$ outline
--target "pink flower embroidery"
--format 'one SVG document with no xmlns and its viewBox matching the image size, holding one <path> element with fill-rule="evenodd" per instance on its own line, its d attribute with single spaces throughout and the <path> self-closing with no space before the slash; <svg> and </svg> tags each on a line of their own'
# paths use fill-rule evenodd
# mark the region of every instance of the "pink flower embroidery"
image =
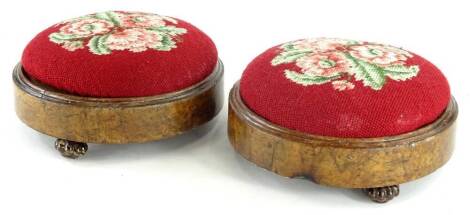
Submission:
<svg viewBox="0 0 470 215">
<path fill-rule="evenodd" d="M 411 55 L 409 53 L 397 48 L 389 46 L 373 45 L 361 45 L 359 46 L 353 46 L 349 47 L 350 51 L 349 52 L 353 57 L 372 63 L 382 65 L 399 64 L 403 64 Z"/>
<path fill-rule="evenodd" d="M 69 35 L 73 35 L 77 37 L 87 37 L 92 36 L 98 34 L 102 34 L 110 32 L 114 26 L 115 25 L 111 22 L 104 20 L 89 18 L 91 19 L 80 20 L 76 22 L 72 22 L 60 28 L 61 33 L 64 34 Z"/>
<path fill-rule="evenodd" d="M 152 14 L 133 12 L 108 11 L 89 15 L 73 19 L 60 23 L 63 25 L 58 32 L 51 33 L 49 36 L 50 41 L 60 45 L 65 49 L 69 51 L 73 51 L 84 48 L 85 44 L 93 54 L 102 55 L 110 54 L 114 50 L 127 50 L 133 52 L 141 52 L 150 49 L 161 51 L 168 51 L 177 47 L 175 38 L 187 32 L 186 29 L 177 27 L 173 25 L 168 25 L 168 23 L 177 24 L 177 20 L 169 17 Z"/>
<path fill-rule="evenodd" d="M 162 37 L 157 33 L 153 31 L 149 31 L 141 28 L 131 28 L 133 29 L 128 29 L 110 34 L 104 44 L 109 48 L 113 50 L 124 50 L 128 49 L 129 51 L 138 52 L 144 51 L 150 48 L 157 47 L 161 45 Z"/>
<path fill-rule="evenodd" d="M 120 16 L 121 20 L 121 25 L 124 27 L 133 28 L 138 27 L 143 28 L 154 27 L 165 26 L 165 20 L 176 24 L 176 20 L 173 19 L 168 17 L 165 17 L 157 15 L 142 13 L 124 13 L 124 15 Z"/>
<path fill-rule="evenodd" d="M 353 83 L 349 82 L 346 80 L 335 80 L 337 81 L 332 81 L 333 88 L 340 91 L 353 89 L 356 86 Z"/>
<path fill-rule="evenodd" d="M 318 52 L 339 51 L 344 50 L 348 47 L 346 46 L 357 43 L 356 41 L 342 39 L 334 38 L 313 38 L 315 39 L 310 39 L 300 40 L 293 42 L 294 45 L 296 49 L 308 49 L 313 51 L 314 52 Z"/>
<path fill-rule="evenodd" d="M 83 48 L 83 42 L 81 41 L 67 41 L 63 43 L 62 47 L 70 51 L 75 51 L 75 50 Z"/>
<path fill-rule="evenodd" d="M 319 85 L 331 82 L 333 89 L 340 91 L 354 89 L 355 85 L 349 81 L 353 78 L 357 81 L 362 81 L 365 87 L 369 87 L 374 90 L 380 90 L 385 84 L 387 78 L 397 81 L 403 81 L 408 80 L 416 76 L 420 70 L 418 65 L 406 65 L 406 61 L 413 56 L 409 52 L 392 46 L 349 40 L 330 38 L 321 38 L 317 39 L 309 39 L 301 40 L 285 43 L 280 46 L 281 51 L 271 60 L 271 65 L 275 66 L 277 65 L 294 63 L 301 71 L 287 69 L 283 71 L 286 78 L 296 83 L 304 86 Z"/>
<path fill-rule="evenodd" d="M 296 65 L 301 68 L 303 73 L 306 73 L 319 76 L 332 76 L 337 75 L 343 72 L 348 72 L 351 65 L 347 60 L 341 53 L 335 52 L 326 52 L 319 54 L 307 55 L 301 58 L 296 61 Z"/>
</svg>

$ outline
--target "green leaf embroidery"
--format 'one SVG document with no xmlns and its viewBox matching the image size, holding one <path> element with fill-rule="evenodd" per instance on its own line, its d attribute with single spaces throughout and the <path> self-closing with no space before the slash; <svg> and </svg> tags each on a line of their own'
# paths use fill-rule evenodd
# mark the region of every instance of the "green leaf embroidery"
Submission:
<svg viewBox="0 0 470 215">
<path fill-rule="evenodd" d="M 147 29 L 150 30 L 155 31 L 160 33 L 167 34 L 173 36 L 174 36 L 186 33 L 187 31 L 187 30 L 183 28 L 179 28 L 174 26 L 157 26 L 159 27 L 154 27 Z"/>
<path fill-rule="evenodd" d="M 106 45 L 105 42 L 109 36 L 110 35 L 99 35 L 91 38 L 87 46 L 89 46 L 91 52 L 98 55 L 108 54 L 112 52 L 111 51 Z"/>
<path fill-rule="evenodd" d="M 177 36 L 183 34 L 187 32 L 187 30 L 183 28 L 178 28 L 174 26 L 156 26 L 158 27 L 153 27 L 146 30 L 156 31 L 162 38 L 161 42 L 158 46 L 152 47 L 153 49 L 161 51 L 169 51 L 173 48 L 176 48 L 176 43 L 173 39 L 172 37 Z"/>
<path fill-rule="evenodd" d="M 295 50 L 295 45 L 292 43 L 287 43 L 285 44 L 284 44 L 280 47 L 285 51 L 290 51 Z"/>
<path fill-rule="evenodd" d="M 304 86 L 314 85 L 318 85 L 323 84 L 340 77 L 339 75 L 329 76 L 330 77 L 320 76 L 315 76 L 307 74 L 300 73 L 293 71 L 289 70 L 285 70 L 284 72 L 286 77 L 291 80 Z"/>
<path fill-rule="evenodd" d="M 50 41 L 60 44 L 65 42 L 69 40 L 72 40 L 81 38 L 83 38 L 77 35 L 70 35 L 58 33 L 53 33 L 49 35 L 49 37 Z"/>
<path fill-rule="evenodd" d="M 74 40 L 76 41 L 71 40 L 73 41 L 67 41 L 63 43 L 62 47 L 68 50 L 73 51 L 77 49 L 83 48 L 83 41 L 79 40 Z"/>
<path fill-rule="evenodd" d="M 382 89 L 388 78 L 398 81 L 402 81 L 410 79 L 416 76 L 420 70 L 419 65 L 405 66 L 407 58 L 412 57 L 411 53 L 401 49 L 390 46 L 351 40 L 347 40 L 331 38 L 322 38 L 318 39 L 312 39 L 300 40 L 286 43 L 280 46 L 281 52 L 270 61 L 273 66 L 281 64 L 298 62 L 296 65 L 300 68 L 302 72 L 298 72 L 290 70 L 284 70 L 285 77 L 299 84 L 306 86 L 316 84 L 323 84 L 334 80 L 333 85 L 335 90 L 354 89 L 354 83 L 349 82 L 352 77 L 356 80 L 362 82 L 364 86 L 369 87 L 374 90 L 378 90 Z M 378 50 L 381 56 L 367 56 L 367 51 Z M 336 63 L 324 65 L 322 59 L 328 59 Z M 383 64 L 375 64 L 376 60 L 385 60 Z M 320 74 L 331 74 L 332 70 L 335 75 L 331 76 L 317 75 Z M 400 55 L 396 58 L 390 58 L 389 54 Z M 312 69 L 319 73 L 308 73 Z"/>
<path fill-rule="evenodd" d="M 415 65 L 413 66 L 408 67 L 403 65 L 393 65 L 384 68 L 384 71 L 387 76 L 394 80 L 401 81 L 409 79 L 415 76 L 416 76 L 419 71 L 419 67 Z"/>
<path fill-rule="evenodd" d="M 119 16 L 115 12 L 111 11 L 106 11 L 108 12 L 104 12 L 96 13 L 95 16 L 96 18 L 112 22 L 114 25 L 119 26 L 121 25 L 121 22 Z"/>
<path fill-rule="evenodd" d="M 283 52 L 282 52 L 271 61 L 271 64 L 275 66 L 276 65 L 282 64 L 285 63 L 289 63 L 293 62 L 302 57 L 303 57 L 312 52 L 313 51 L 306 49 L 302 49 L 304 50 L 294 50 Z"/>
<path fill-rule="evenodd" d="M 122 26 L 122 19 L 130 18 L 159 19 L 164 20 L 170 23 L 177 24 L 177 20 L 170 17 L 161 16 L 154 14 L 121 12 L 117 11 L 107 11 L 88 15 L 72 19 L 59 23 L 64 24 L 69 31 L 64 30 L 64 27 L 61 27 L 58 32 L 51 33 L 48 37 L 51 42 L 58 44 L 70 51 L 83 48 L 85 43 L 89 48 L 90 52 L 100 55 L 110 54 L 112 50 L 129 50 L 133 52 L 142 52 L 149 48 L 162 51 L 169 51 L 174 48 L 177 48 L 176 43 L 179 42 L 177 36 L 187 33 L 187 29 L 174 26 L 165 25 L 168 23 L 157 22 L 154 26 L 144 27 L 140 25 L 136 25 Z M 119 38 L 129 43 L 122 47 L 108 47 L 106 43 L 116 39 L 117 33 L 123 33 Z M 77 30 L 77 28 L 86 28 L 90 34 L 82 35 L 70 34 L 70 29 Z M 106 29 L 96 29 L 100 25 L 96 26 L 93 24 L 101 22 L 100 20 L 113 23 L 113 26 L 107 26 Z M 132 36 L 138 34 L 143 35 L 142 41 L 136 41 Z M 89 21 L 84 23 L 76 23 L 82 20 Z"/>
<path fill-rule="evenodd" d="M 176 47 L 175 43 L 169 35 L 162 35 L 162 38 L 161 45 L 154 47 L 150 47 L 156 50 L 163 51 L 170 51 L 171 49 Z"/>
<path fill-rule="evenodd" d="M 385 76 L 384 72 L 382 68 L 374 64 L 369 63 L 355 58 L 349 55 L 350 54 L 345 54 L 346 58 L 350 60 L 355 66 L 352 68 L 355 72 L 354 73 L 356 80 L 362 80 L 364 85 L 365 86 L 369 86 L 373 89 L 376 90 L 380 90 L 383 86 L 385 83 Z"/>
</svg>

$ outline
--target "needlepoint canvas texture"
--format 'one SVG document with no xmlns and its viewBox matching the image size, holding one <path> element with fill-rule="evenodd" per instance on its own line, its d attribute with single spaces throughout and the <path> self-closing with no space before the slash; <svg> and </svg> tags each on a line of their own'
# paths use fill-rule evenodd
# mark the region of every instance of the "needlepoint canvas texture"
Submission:
<svg viewBox="0 0 470 215">
<path fill-rule="evenodd" d="M 217 50 L 211 39 L 204 33 L 194 26 L 182 20 L 170 17 L 138 12 L 108 11 L 88 15 L 64 21 L 46 29 L 33 38 L 24 50 L 21 62 L 24 69 L 27 74 L 43 83 L 72 94 L 94 97 L 129 97 L 152 96 L 177 91 L 191 86 L 203 80 L 211 74 L 217 63 Z"/>
<path fill-rule="evenodd" d="M 287 128 L 315 135 L 358 138 L 393 136 L 406 133 L 420 128 L 436 120 L 446 108 L 450 100 L 450 90 L 447 80 L 438 68 L 425 59 L 414 53 L 392 46 L 368 42 L 331 38 L 315 38 L 289 42 L 269 49 L 254 59 L 247 67 L 242 76 L 240 83 L 240 92 L 243 101 L 253 112 L 273 123 Z"/>
</svg>

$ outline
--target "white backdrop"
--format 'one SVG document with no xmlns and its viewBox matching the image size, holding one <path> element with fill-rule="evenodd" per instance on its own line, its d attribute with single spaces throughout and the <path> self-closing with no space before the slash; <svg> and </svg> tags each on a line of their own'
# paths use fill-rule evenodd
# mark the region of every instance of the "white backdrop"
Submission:
<svg viewBox="0 0 470 215">
<path fill-rule="evenodd" d="M 269 214 L 301 213 L 318 214 L 324 213 L 375 214 L 423 213 L 456 214 L 467 208 L 470 176 L 468 172 L 469 156 L 468 136 L 470 124 L 468 111 L 470 95 L 469 70 L 470 6 L 463 1 L 412 1 L 406 0 L 374 1 L 298 1 L 294 0 L 274 1 L 181 1 L 177 0 L 127 1 L 96 0 L 56 1 L 46 0 L 36 1 L 13 0 L 0 2 L 0 72 L 0 115 L 1 146 L 0 163 L 0 214 L 65 214 L 171 214 L 175 213 L 242 214 L 254 212 Z M 428 177 L 402 185 L 400 197 L 384 205 L 374 204 L 359 192 L 316 185 L 308 181 L 287 179 L 261 169 L 244 160 L 231 149 L 226 134 L 226 105 L 215 122 L 216 126 L 205 133 L 201 129 L 177 138 L 148 144 L 114 146 L 92 145 L 84 160 L 65 160 L 53 148 L 53 138 L 37 133 L 20 122 L 14 114 L 11 71 L 20 58 L 23 48 L 36 33 L 61 20 L 104 10 L 125 10 L 150 12 L 177 17 L 189 21 L 210 35 L 218 47 L 220 58 L 225 62 L 225 85 L 226 94 L 251 59 L 271 46 L 294 39 L 325 36 L 375 41 L 404 47 L 425 57 L 440 67 L 449 80 L 453 93 L 460 106 L 459 124 L 456 151 L 447 165 Z"/>
</svg>

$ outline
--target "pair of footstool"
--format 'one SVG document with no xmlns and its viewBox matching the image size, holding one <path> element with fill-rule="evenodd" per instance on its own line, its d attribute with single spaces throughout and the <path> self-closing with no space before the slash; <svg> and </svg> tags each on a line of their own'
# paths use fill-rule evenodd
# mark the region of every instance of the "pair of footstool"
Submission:
<svg viewBox="0 0 470 215">
<path fill-rule="evenodd" d="M 400 184 L 428 175 L 446 163 L 452 155 L 457 105 L 450 93 L 450 88 L 446 79 L 437 67 L 417 54 L 393 46 L 353 40 L 330 38 L 296 40 L 272 47 L 257 57 L 248 65 L 239 82 L 235 83 L 229 95 L 228 135 L 233 148 L 245 158 L 261 167 L 287 177 L 303 177 L 319 184 L 338 187 L 363 189 L 373 201 L 384 203 L 398 195 Z M 77 158 L 87 153 L 87 143 L 118 144 L 149 142 L 181 134 L 210 121 L 219 113 L 223 105 L 223 67 L 214 44 L 209 37 L 196 27 L 182 20 L 170 17 L 138 12 L 108 11 L 66 20 L 39 33 L 25 48 L 21 61 L 14 69 L 13 78 L 15 85 L 16 111 L 19 118 L 30 127 L 40 132 L 57 138 L 55 148 L 68 158 Z"/>
</svg>

